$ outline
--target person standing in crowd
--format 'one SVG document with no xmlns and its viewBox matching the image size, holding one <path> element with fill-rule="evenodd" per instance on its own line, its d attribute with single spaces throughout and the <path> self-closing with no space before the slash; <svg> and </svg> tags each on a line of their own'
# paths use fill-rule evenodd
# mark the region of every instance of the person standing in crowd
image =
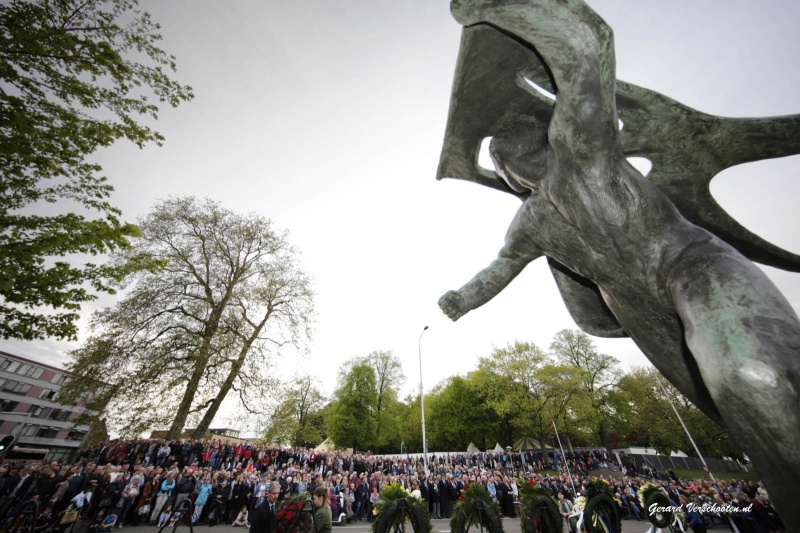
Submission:
<svg viewBox="0 0 800 533">
<path fill-rule="evenodd" d="M 314 519 L 315 533 L 332 533 L 332 514 L 329 499 L 329 489 L 323 486 L 316 489 L 313 496 L 313 503 L 316 508 L 314 515 Z"/>
<path fill-rule="evenodd" d="M 560 513 L 564 518 L 565 527 L 572 533 L 576 533 L 576 519 L 570 519 L 569 517 L 573 511 L 573 505 L 570 500 L 566 499 L 563 492 L 558 492 L 558 508 Z"/>
<path fill-rule="evenodd" d="M 356 502 L 356 511 L 355 509 L 356 520 L 363 520 L 363 513 L 365 513 L 368 499 L 368 485 L 365 478 L 365 473 L 360 474 L 355 496 Z"/>
<path fill-rule="evenodd" d="M 175 475 L 172 471 L 167 476 L 161 483 L 159 491 L 157 493 L 156 500 L 151 512 L 150 523 L 154 525 L 160 514 L 162 509 L 169 500 L 176 485 Z"/>
<path fill-rule="evenodd" d="M 172 505 L 176 512 L 180 511 L 179 506 L 184 500 L 189 499 L 196 486 L 196 477 L 191 473 L 186 474 L 182 474 L 176 482 Z"/>
<path fill-rule="evenodd" d="M 272 529 L 272 525 L 274 517 L 277 512 L 276 503 L 281 490 L 281 485 L 277 482 L 273 482 L 269 485 L 264 502 L 257 506 L 250 515 L 250 533 L 271 533 Z"/>
<path fill-rule="evenodd" d="M 199 520 L 203 510 L 211 495 L 213 488 L 210 477 L 204 477 L 200 485 L 196 488 L 197 496 L 194 505 L 194 512 L 191 518 L 193 524 L 196 524 Z"/>
</svg>

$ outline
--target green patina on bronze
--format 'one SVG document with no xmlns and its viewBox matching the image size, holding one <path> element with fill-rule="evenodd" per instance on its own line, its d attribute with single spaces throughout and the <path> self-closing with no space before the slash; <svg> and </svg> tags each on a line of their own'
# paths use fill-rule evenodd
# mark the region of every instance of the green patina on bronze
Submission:
<svg viewBox="0 0 800 533">
<path fill-rule="evenodd" d="M 450 9 L 464 27 L 438 177 L 469 180 L 517 196 L 522 202 L 497 259 L 457 291 L 448 291 L 438 304 L 453 321 L 492 299 L 531 261 L 546 256 L 563 299 L 576 323 L 589 334 L 608 337 L 630 336 L 663 374 L 705 413 L 726 427 L 762 473 L 775 504 L 790 529 L 800 529 L 800 509 L 790 498 L 800 476 L 800 322 L 788 302 L 752 261 L 800 272 L 800 256 L 770 244 L 741 226 L 712 199 L 708 183 L 722 170 L 743 163 L 800 153 L 800 117 L 726 118 L 701 113 L 655 92 L 616 79 L 613 33 L 604 21 L 581 0 L 453 0 Z M 488 136 L 495 171 L 482 168 L 477 163 L 480 144 Z M 626 161 L 631 156 L 646 157 L 653 165 L 646 179 Z M 534 88 L 527 80 L 556 95 L 555 101 Z"/>
</svg>

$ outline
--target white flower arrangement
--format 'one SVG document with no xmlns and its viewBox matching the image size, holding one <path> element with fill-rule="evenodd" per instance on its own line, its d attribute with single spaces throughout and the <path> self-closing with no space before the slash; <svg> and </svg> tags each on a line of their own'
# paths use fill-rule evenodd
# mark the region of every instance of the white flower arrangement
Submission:
<svg viewBox="0 0 800 533">
<path fill-rule="evenodd" d="M 582 511 L 586 508 L 587 501 L 586 497 L 582 496 L 579 496 L 574 500 L 573 505 L 573 511 L 576 512 Z"/>
<path fill-rule="evenodd" d="M 646 496 L 653 490 L 660 490 L 660 487 L 648 482 L 643 485 L 638 489 L 637 494 L 637 498 L 643 510 L 647 508 L 645 501 Z"/>
</svg>

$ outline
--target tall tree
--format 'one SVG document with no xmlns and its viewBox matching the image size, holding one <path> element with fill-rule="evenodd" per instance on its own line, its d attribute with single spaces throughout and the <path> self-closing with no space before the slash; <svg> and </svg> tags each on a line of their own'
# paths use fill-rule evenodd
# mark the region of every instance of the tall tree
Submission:
<svg viewBox="0 0 800 533">
<path fill-rule="evenodd" d="M 65 402 L 90 388 L 97 391 L 93 406 L 98 410 L 132 417 L 143 426 L 171 422 L 168 438 L 177 438 L 190 415 L 202 419 L 197 429 L 202 436 L 229 390 L 237 390 L 243 406 L 263 395 L 273 377 L 264 372 L 270 355 L 285 342 L 297 343 L 305 338 L 313 303 L 308 278 L 296 267 L 293 250 L 283 234 L 275 232 L 270 221 L 258 215 L 238 215 L 209 200 L 201 201 L 191 197 L 163 200 L 141 223 L 142 234 L 133 253 L 146 253 L 164 262 L 166 266 L 157 274 L 141 273 L 132 278 L 126 297 L 113 308 L 99 312 L 92 321 L 92 335 L 82 347 L 73 353 L 74 360 L 68 367 L 74 376 L 62 391 Z M 156 399 L 146 410 L 142 404 L 131 405 L 125 391 L 134 386 L 138 395 Z"/>
<path fill-rule="evenodd" d="M 489 407 L 483 390 L 473 377 L 474 373 L 466 378 L 459 376 L 452 376 L 433 389 L 426 404 L 428 425 L 427 432 L 432 446 L 440 450 L 466 450 L 471 441 L 481 449 L 489 447 L 497 440 L 498 434 L 497 414 Z"/>
<path fill-rule="evenodd" d="M 282 388 L 282 395 L 285 399 L 280 403 L 271 416 L 270 422 L 266 430 L 264 440 L 270 444 L 312 447 L 322 441 L 322 434 L 315 420 L 315 414 L 323 407 L 324 397 L 318 388 L 317 381 L 309 376 L 304 376 L 288 384 L 287 388 Z"/>
<path fill-rule="evenodd" d="M 174 106 L 193 97 L 191 89 L 172 80 L 168 73 L 175 70 L 175 59 L 158 47 L 158 25 L 136 7 L 136 0 L 15 0 L 0 3 L 0 232 L 0 337 L 31 340 L 49 337 L 75 339 L 81 303 L 96 299 L 98 293 L 114 293 L 114 283 L 134 269 L 153 265 L 146 258 L 121 265 L 80 264 L 73 254 L 98 255 L 131 248 L 128 239 L 139 234 L 136 226 L 120 221 L 121 212 L 108 201 L 112 190 L 98 165 L 87 161 L 90 154 L 123 138 L 142 146 L 152 141 L 160 145 L 164 138 L 139 120 L 156 119 L 161 102 Z M 61 210 L 54 202 L 77 207 L 78 212 Z"/>
<path fill-rule="evenodd" d="M 729 456 L 744 460 L 744 455 L 725 430 L 712 421 L 675 388 L 653 367 L 634 369 L 621 378 L 618 385 L 610 395 L 609 400 L 614 409 L 613 426 L 622 441 L 628 444 L 652 447 L 665 454 L 680 450 L 692 456 L 697 454 L 673 410 L 670 401 L 675 406 L 701 452 L 706 456 L 717 457 Z"/>
<path fill-rule="evenodd" d="M 340 373 L 338 386 L 334 394 L 334 405 L 326 424 L 327 433 L 337 446 L 351 445 L 356 450 L 373 445 L 375 440 L 376 422 L 375 416 L 377 400 L 376 374 L 369 364 L 362 362 Z"/>
<path fill-rule="evenodd" d="M 609 393 L 619 380 L 620 374 L 617 359 L 609 355 L 599 353 L 587 335 L 580 331 L 562 330 L 556 334 L 549 349 L 559 363 L 571 366 L 580 370 L 583 391 L 591 406 L 591 414 L 594 420 L 592 424 L 603 446 L 609 448 L 607 430 L 610 408 L 607 399 Z"/>
<path fill-rule="evenodd" d="M 375 415 L 376 421 L 376 451 L 380 450 L 397 437 L 397 425 L 391 413 L 393 407 L 397 402 L 397 397 L 400 388 L 405 380 L 405 376 L 402 371 L 402 364 L 399 358 L 390 351 L 374 351 L 367 356 L 366 361 L 374 370 L 376 378 L 376 411 Z"/>
<path fill-rule="evenodd" d="M 557 388 L 548 377 L 549 369 L 552 365 L 551 357 L 533 343 L 517 341 L 503 348 L 495 348 L 489 357 L 480 358 L 475 378 L 481 379 L 489 404 L 496 413 L 500 421 L 502 440 L 510 444 L 516 436 L 527 436 L 532 434 L 541 442 L 546 442 L 546 437 L 551 433 L 551 422 L 558 413 L 557 408 L 564 405 L 563 394 L 570 394 Z"/>
</svg>

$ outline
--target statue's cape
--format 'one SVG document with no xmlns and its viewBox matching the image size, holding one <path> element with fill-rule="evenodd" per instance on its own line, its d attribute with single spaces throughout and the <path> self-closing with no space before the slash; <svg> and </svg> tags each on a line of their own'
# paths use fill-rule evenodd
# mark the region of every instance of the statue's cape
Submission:
<svg viewBox="0 0 800 533">
<path fill-rule="evenodd" d="M 618 80 L 616 94 L 618 116 L 623 124 L 620 138 L 625 156 L 647 158 L 653 165 L 646 177 L 668 197 L 687 220 L 713 233 L 753 261 L 785 270 L 800 272 L 800 256 L 775 246 L 744 228 L 715 201 L 710 192 L 710 181 L 722 171 L 738 164 L 800 153 L 800 115 L 762 118 L 725 118 L 701 113 L 656 92 Z M 558 94 L 546 64 L 531 45 L 487 24 L 464 27 L 454 80 L 449 112 L 437 179 L 452 178 L 470 181 L 524 198 L 527 194 L 517 186 L 513 188 L 495 172 L 478 166 L 479 150 L 484 139 L 519 125 L 521 118 L 532 128 L 540 128 L 545 135 L 555 102 L 546 93 Z M 588 332 L 600 336 L 623 336 L 623 332 L 603 301 L 596 286 L 551 260 L 551 268 L 568 308 L 578 324 Z"/>
</svg>

